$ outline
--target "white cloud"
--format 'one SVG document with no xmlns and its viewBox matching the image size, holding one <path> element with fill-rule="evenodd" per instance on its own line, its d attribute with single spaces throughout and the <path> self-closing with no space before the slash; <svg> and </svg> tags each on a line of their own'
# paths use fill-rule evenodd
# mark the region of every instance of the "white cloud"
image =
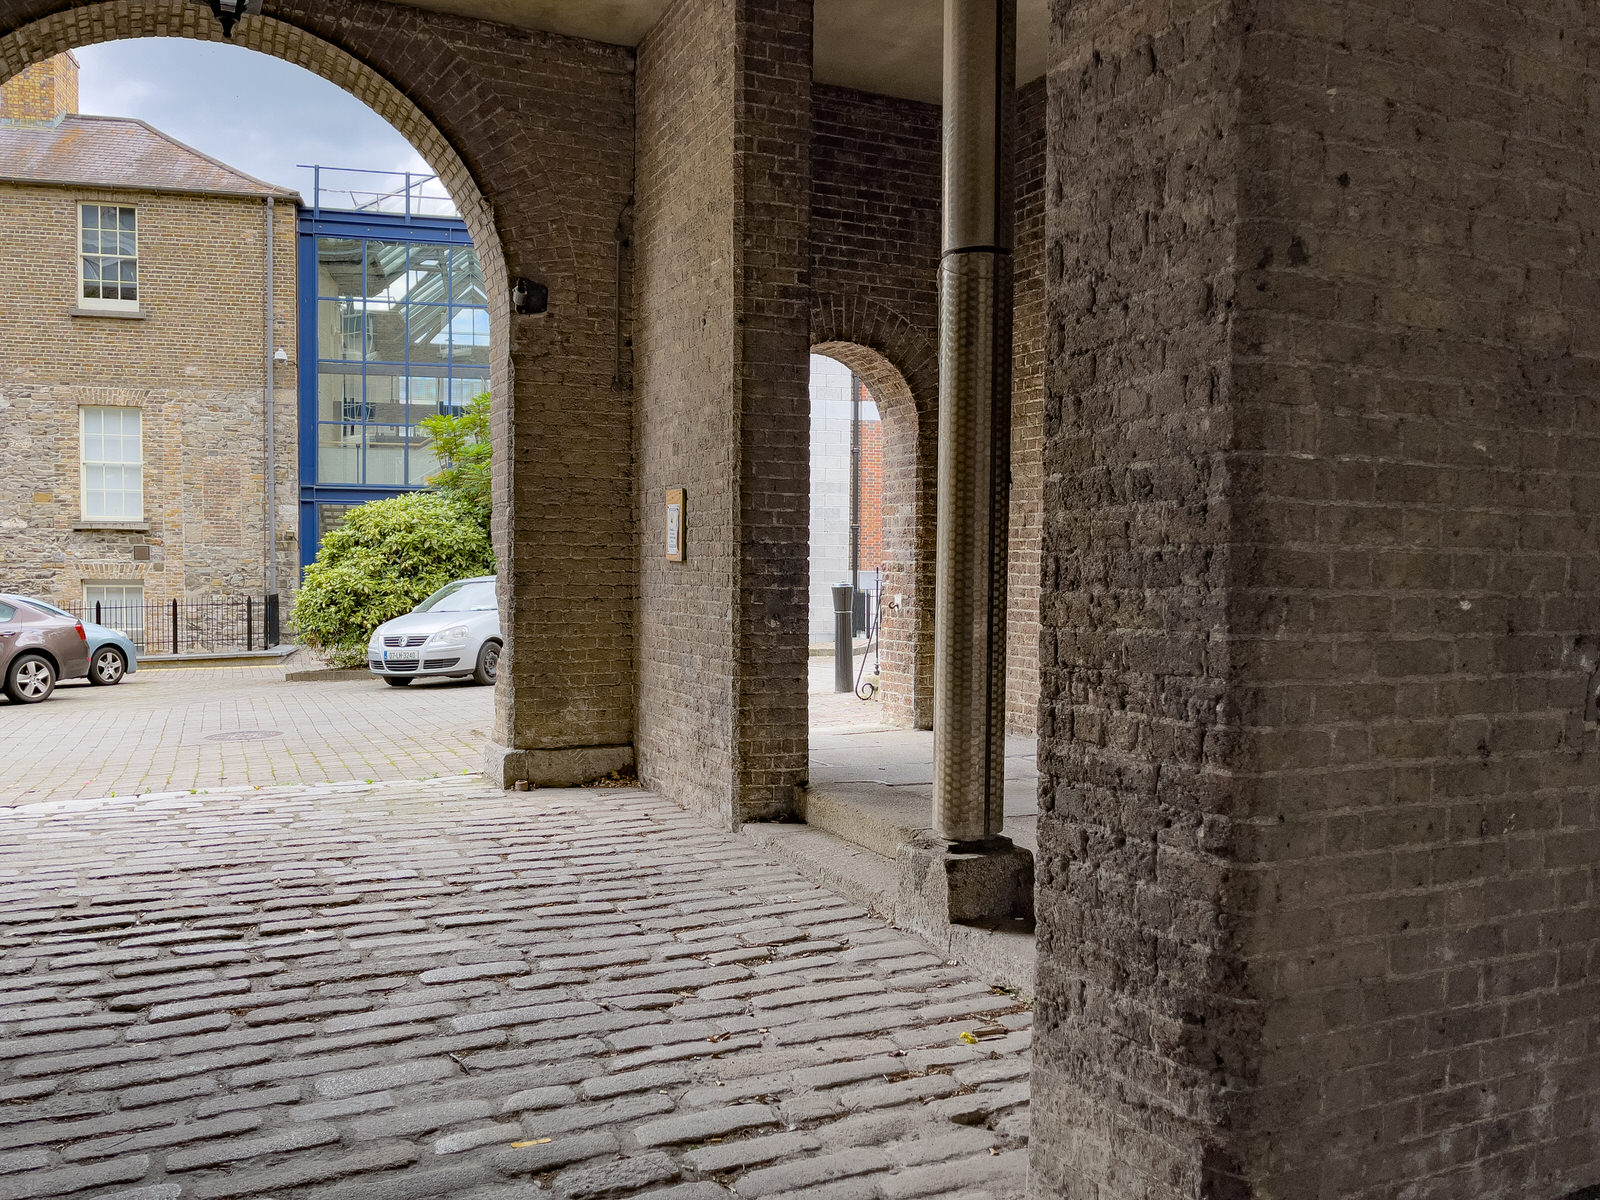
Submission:
<svg viewBox="0 0 1600 1200">
<path fill-rule="evenodd" d="M 297 164 L 427 173 L 429 167 L 401 135 L 353 96 L 303 68 L 236 46 L 183 39 L 128 39 L 75 50 L 80 64 L 80 108 L 87 113 L 135 117 L 247 174 L 298 190 L 309 199 L 311 173 Z"/>
</svg>

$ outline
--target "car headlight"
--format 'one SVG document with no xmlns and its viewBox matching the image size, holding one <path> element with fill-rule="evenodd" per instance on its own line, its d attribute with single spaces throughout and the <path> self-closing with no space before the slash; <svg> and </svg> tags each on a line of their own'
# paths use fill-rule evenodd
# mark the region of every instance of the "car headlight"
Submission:
<svg viewBox="0 0 1600 1200">
<path fill-rule="evenodd" d="M 450 627 L 437 632 L 429 638 L 429 644 L 439 644 L 461 642 L 465 640 L 468 634 L 468 627 L 463 624 Z"/>
</svg>

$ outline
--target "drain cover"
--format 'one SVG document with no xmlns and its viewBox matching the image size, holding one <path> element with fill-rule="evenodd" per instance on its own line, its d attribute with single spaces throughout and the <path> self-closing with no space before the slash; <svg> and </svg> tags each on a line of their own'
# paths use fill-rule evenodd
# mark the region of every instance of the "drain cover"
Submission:
<svg viewBox="0 0 1600 1200">
<path fill-rule="evenodd" d="M 282 737 L 281 731 L 271 730 L 238 730 L 208 735 L 204 740 L 216 742 L 238 742 L 261 741 Z"/>
</svg>

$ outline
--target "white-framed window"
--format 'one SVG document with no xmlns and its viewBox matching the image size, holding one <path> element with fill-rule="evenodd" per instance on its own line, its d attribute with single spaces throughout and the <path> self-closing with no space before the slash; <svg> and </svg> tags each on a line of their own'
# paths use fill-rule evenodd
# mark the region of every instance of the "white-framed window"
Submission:
<svg viewBox="0 0 1600 1200">
<path fill-rule="evenodd" d="M 80 411 L 81 507 L 83 519 L 94 521 L 141 520 L 143 516 L 142 493 L 142 411 L 129 407 L 81 407 Z"/>
<path fill-rule="evenodd" d="M 94 584 L 85 583 L 84 588 L 84 619 L 131 633 L 143 630 L 144 623 L 144 586 L 138 583 Z"/>
<path fill-rule="evenodd" d="M 129 206 L 83 203 L 79 205 L 80 229 L 79 303 L 83 307 L 134 312 L 139 306 L 137 232 L 137 210 Z"/>
</svg>

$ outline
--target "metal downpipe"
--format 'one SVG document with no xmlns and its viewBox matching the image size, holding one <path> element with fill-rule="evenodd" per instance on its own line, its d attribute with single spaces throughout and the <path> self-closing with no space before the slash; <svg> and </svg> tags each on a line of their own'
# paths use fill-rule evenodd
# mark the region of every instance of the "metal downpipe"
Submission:
<svg viewBox="0 0 1600 1200">
<path fill-rule="evenodd" d="M 997 837 L 1003 828 L 1006 631 L 1012 329 L 1013 170 L 1015 107 L 1015 0 L 945 0 L 943 250 L 940 267 L 940 375 L 934 701 L 934 830 L 941 839 L 958 844 L 981 843 Z"/>
</svg>

